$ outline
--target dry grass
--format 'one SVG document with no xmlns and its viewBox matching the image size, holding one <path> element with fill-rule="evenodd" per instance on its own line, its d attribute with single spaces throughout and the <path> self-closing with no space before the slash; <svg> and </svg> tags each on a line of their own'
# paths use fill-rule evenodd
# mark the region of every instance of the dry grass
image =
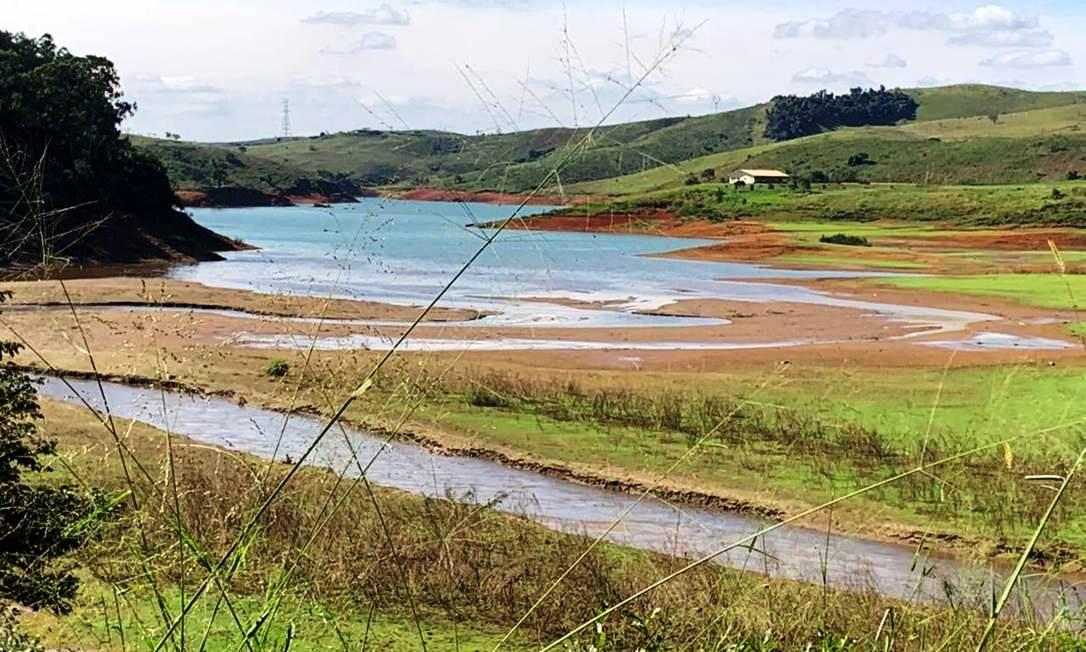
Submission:
<svg viewBox="0 0 1086 652">
<path fill-rule="evenodd" d="M 452 500 L 427 499 L 379 489 L 373 500 L 364 486 L 329 471 L 303 470 L 261 519 L 228 583 L 231 593 L 242 596 L 268 595 L 269 605 L 280 591 L 314 603 L 404 612 L 404 582 L 424 613 L 439 613 L 455 621 L 509 627 L 548 586 L 558 568 L 569 567 L 588 543 L 579 537 L 549 531 L 523 518 L 500 514 L 464 495 Z M 894 614 L 893 649 L 927 649 L 936 642 L 955 642 L 947 650 L 974 641 L 985 625 L 980 613 L 893 602 L 869 593 L 843 593 L 811 585 L 765 579 L 737 571 L 705 566 L 681 577 L 603 623 L 610 650 L 632 649 L 645 644 L 693 645 L 693 649 L 714 649 L 714 642 L 772 641 L 772 647 L 751 649 L 802 649 L 806 643 L 851 642 L 836 649 L 874 649 L 873 637 L 889 608 Z M 205 572 L 191 556 L 184 567 L 177 565 L 177 532 L 169 503 L 161 501 L 169 482 L 165 434 L 146 426 L 121 424 L 127 446 L 152 474 L 136 483 L 142 512 L 122 514 L 111 533 L 85 554 L 86 565 L 101 579 L 128 592 L 151 580 L 132 571 L 138 527 L 150 543 L 149 566 L 159 586 L 177 586 L 183 574 L 190 588 Z M 274 464 L 268 483 L 260 479 L 267 462 L 173 439 L 173 464 L 181 514 L 187 533 L 212 558 L 228 549 L 244 521 L 260 506 L 287 466 Z M 605 545 L 590 554 L 521 628 L 522 637 L 543 643 L 644 585 L 647 578 L 665 575 L 682 565 L 681 560 Z M 94 484 L 121 491 L 127 486 L 106 430 L 88 423 L 81 410 L 49 403 L 47 410 L 48 435 L 57 438 L 79 475 Z M 1027 627 L 1014 625 L 997 634 L 995 650 L 1038 639 Z M 1054 634 L 1037 649 L 1061 649 Z"/>
</svg>

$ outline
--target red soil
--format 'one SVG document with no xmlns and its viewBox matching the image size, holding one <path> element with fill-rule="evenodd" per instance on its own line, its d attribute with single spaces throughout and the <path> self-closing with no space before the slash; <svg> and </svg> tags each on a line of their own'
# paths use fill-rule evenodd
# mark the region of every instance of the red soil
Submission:
<svg viewBox="0 0 1086 652">
<path fill-rule="evenodd" d="M 537 195 L 530 198 L 523 194 L 491 192 L 475 192 L 444 190 L 423 187 L 397 193 L 393 196 L 398 199 L 426 201 L 476 202 L 481 203 L 507 205 L 518 205 L 525 202 L 529 205 L 559 205 L 565 203 L 562 199 L 554 197 Z"/>
</svg>

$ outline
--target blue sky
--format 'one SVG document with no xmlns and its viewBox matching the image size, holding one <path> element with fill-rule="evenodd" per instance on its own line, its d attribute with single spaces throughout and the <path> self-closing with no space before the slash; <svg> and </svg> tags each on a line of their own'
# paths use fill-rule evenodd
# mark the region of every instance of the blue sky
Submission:
<svg viewBox="0 0 1086 652">
<path fill-rule="evenodd" d="M 177 132 L 196 141 L 274 136 L 280 129 L 282 98 L 289 98 L 296 135 L 359 128 L 439 128 L 469 133 L 545 126 L 593 124 L 608 114 L 610 121 L 705 113 L 763 101 L 778 93 L 802 93 L 860 85 L 910 86 L 968 82 L 994 83 L 1033 89 L 1086 89 L 1085 3 L 1068 0 L 1044 2 L 791 2 L 646 2 L 561 2 L 544 0 L 75 0 L 3 0 L 3 27 L 35 34 L 49 32 L 73 51 L 106 55 L 118 65 L 126 92 L 141 108 L 125 127 L 135 133 Z"/>
</svg>

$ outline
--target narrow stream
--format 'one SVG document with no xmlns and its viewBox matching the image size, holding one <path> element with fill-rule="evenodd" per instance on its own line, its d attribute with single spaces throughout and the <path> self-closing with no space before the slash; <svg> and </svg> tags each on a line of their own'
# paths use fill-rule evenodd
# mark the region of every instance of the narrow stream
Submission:
<svg viewBox="0 0 1086 652">
<path fill-rule="evenodd" d="M 990 602 L 993 586 L 1005 573 L 1004 569 L 946 559 L 916 558 L 913 549 L 798 527 L 784 527 L 758 539 L 754 550 L 734 550 L 715 559 L 720 563 L 769 575 L 857 590 L 875 590 L 895 598 L 954 601 L 980 605 Z M 368 474 L 373 483 L 427 496 L 457 498 L 472 493 L 481 503 L 499 499 L 497 509 L 526 515 L 552 528 L 591 536 L 600 534 L 635 501 L 635 497 L 472 458 L 441 455 L 409 443 L 393 442 L 380 455 Z M 265 457 L 299 459 L 322 425 L 319 419 L 239 405 L 227 400 L 167 392 L 164 405 L 160 391 L 106 382 L 106 396 L 113 416 L 140 421 L 204 443 Z M 653 499 L 639 504 L 607 538 L 619 544 L 677 555 L 703 555 L 766 527 L 767 521 L 734 513 L 674 505 Z M 348 428 L 331 431 L 306 464 L 358 473 L 351 461 L 352 447 L 364 466 L 383 444 L 382 438 Z M 1086 583 L 1065 579 L 1029 577 L 1017 597 L 1018 609 L 1028 599 L 1033 609 L 1046 616 L 1063 607 L 1078 610 Z M 40 388 L 42 397 L 78 404 L 77 396 L 57 378 L 47 377 Z M 96 382 L 72 379 L 71 386 L 99 410 L 102 403 Z"/>
</svg>

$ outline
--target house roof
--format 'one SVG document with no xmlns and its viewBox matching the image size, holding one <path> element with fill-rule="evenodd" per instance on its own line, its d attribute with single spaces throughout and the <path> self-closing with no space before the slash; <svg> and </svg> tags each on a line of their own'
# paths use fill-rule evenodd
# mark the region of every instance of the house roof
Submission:
<svg viewBox="0 0 1086 652">
<path fill-rule="evenodd" d="M 789 178 L 788 174 L 780 170 L 764 169 L 741 169 L 737 171 L 740 174 L 748 175 L 756 177 L 766 177 Z"/>
</svg>

